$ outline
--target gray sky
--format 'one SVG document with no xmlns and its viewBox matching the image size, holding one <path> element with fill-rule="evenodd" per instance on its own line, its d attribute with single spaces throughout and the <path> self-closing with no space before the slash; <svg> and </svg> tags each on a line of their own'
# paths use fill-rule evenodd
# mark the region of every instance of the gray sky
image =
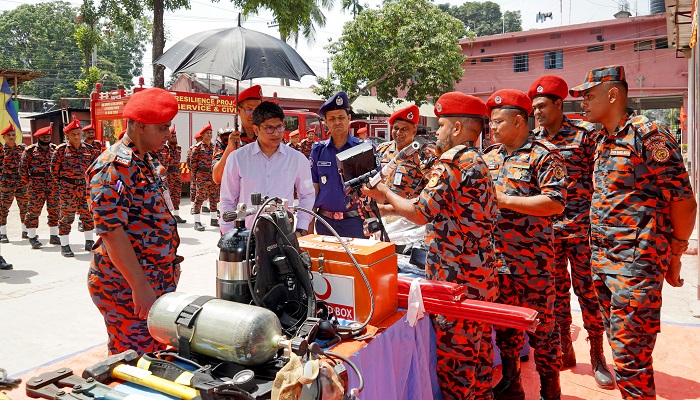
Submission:
<svg viewBox="0 0 700 400">
<path fill-rule="evenodd" d="M 592 22 L 613 19 L 613 14 L 619 10 L 618 0 L 492 0 L 501 6 L 501 10 L 520 11 L 524 30 L 547 28 L 556 26 Z M 191 0 L 191 9 L 168 13 L 164 17 L 169 34 L 165 47 L 165 51 L 176 42 L 194 33 L 207 30 L 235 26 L 239 11 L 226 0 L 214 3 L 204 0 Z M 345 23 L 353 17 L 350 13 L 343 13 L 340 9 L 341 0 L 335 0 L 335 6 L 332 11 L 326 12 L 327 22 L 325 27 L 317 29 L 315 43 L 309 44 L 301 38 L 296 49 L 318 76 L 326 76 L 327 68 L 326 62 L 328 54 L 323 47 L 331 40 L 339 36 Z M 267 26 L 272 22 L 271 13 L 265 11 L 253 16 L 241 24 L 246 28 L 263 32 L 279 38 L 277 28 Z M 649 0 L 627 0 L 632 15 L 646 15 L 649 11 Z M 40 0 L 2 0 L 0 4 L 0 11 L 12 9 L 23 3 L 40 3 Z M 144 57 L 144 75 L 147 83 L 152 79 L 150 45 Z M 553 18 L 543 23 L 536 23 L 537 12 L 553 12 Z M 309 86 L 315 82 L 315 77 L 304 77 L 301 83 L 292 82 L 293 85 Z M 463 4 L 463 1 L 445 0 L 435 0 L 436 4 L 449 3 L 453 5 Z M 364 2 L 371 8 L 381 6 L 381 0 L 371 0 Z M 261 83 L 279 83 L 277 79 L 262 79 L 254 81 Z M 76 7 L 83 3 L 78 0 L 67 0 Z M 166 69 L 166 80 L 171 72 Z"/>
</svg>

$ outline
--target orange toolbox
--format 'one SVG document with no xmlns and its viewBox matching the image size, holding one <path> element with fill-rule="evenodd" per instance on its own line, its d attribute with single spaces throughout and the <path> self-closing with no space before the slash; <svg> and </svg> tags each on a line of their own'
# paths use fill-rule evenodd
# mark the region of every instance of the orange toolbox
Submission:
<svg viewBox="0 0 700 400">
<path fill-rule="evenodd" d="M 366 284 L 343 247 L 334 236 L 326 236 L 311 234 L 298 239 L 302 250 L 308 251 L 312 259 L 313 288 L 317 299 L 325 301 L 331 305 L 336 316 L 343 319 L 364 322 L 370 314 L 371 300 Z M 346 244 L 367 278 L 373 293 L 375 304 L 373 315 L 369 322 L 376 326 L 383 320 L 398 310 L 397 280 L 397 257 L 394 244 L 368 239 L 344 238 Z"/>
</svg>

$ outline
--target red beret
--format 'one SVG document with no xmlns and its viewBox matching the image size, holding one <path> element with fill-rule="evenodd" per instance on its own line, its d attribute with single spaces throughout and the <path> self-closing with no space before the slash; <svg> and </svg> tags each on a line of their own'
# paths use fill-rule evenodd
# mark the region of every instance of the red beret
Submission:
<svg viewBox="0 0 700 400">
<path fill-rule="evenodd" d="M 300 135 L 299 134 L 299 130 L 297 130 L 299 129 L 295 130 L 291 132 L 290 131 L 289 137 L 296 136 Z"/>
<path fill-rule="evenodd" d="M 8 127 L 3 130 L 0 134 L 0 135 L 4 136 L 6 134 L 10 132 L 14 132 L 15 130 L 14 126 L 10 123 Z"/>
<path fill-rule="evenodd" d="M 493 93 L 486 103 L 489 113 L 491 113 L 494 108 L 500 108 L 515 109 L 523 111 L 528 115 L 530 115 L 532 111 L 532 103 L 530 98 L 525 93 L 518 90 L 510 89 L 503 89 Z"/>
<path fill-rule="evenodd" d="M 549 95 L 555 96 L 563 100 L 568 96 L 568 85 L 562 78 L 552 75 L 543 76 L 536 80 L 530 87 L 528 93 L 528 97 L 533 100 L 536 96 Z"/>
<path fill-rule="evenodd" d="M 69 131 L 77 129 L 81 129 L 81 125 L 79 120 L 74 117 L 73 121 L 64 127 L 63 131 L 64 133 L 68 133 Z"/>
<path fill-rule="evenodd" d="M 363 133 L 367 133 L 367 128 L 365 127 L 361 127 L 363 128 L 359 128 L 356 133 L 358 134 L 358 135 Z"/>
<path fill-rule="evenodd" d="M 173 134 L 171 133 L 176 133 L 175 124 L 173 124 L 170 128 L 170 133 Z"/>
<path fill-rule="evenodd" d="M 418 123 L 420 115 L 419 113 L 419 109 L 415 104 L 410 106 L 396 111 L 389 117 L 389 124 L 392 125 L 396 119 L 402 120 L 413 123 L 414 125 Z"/>
<path fill-rule="evenodd" d="M 260 85 L 255 85 L 246 89 L 239 93 L 238 98 L 238 103 L 242 102 L 246 100 L 251 99 L 263 100 L 262 89 Z"/>
<path fill-rule="evenodd" d="M 118 136 L 118 140 L 121 140 L 124 136 L 126 132 L 126 129 L 122 130 Z"/>
<path fill-rule="evenodd" d="M 202 135 L 208 130 L 213 130 L 212 126 L 210 122 L 208 122 L 208 125 L 202 128 L 203 129 L 194 136 L 195 139 L 202 139 Z"/>
<path fill-rule="evenodd" d="M 91 124 L 88 125 L 81 129 L 83 130 L 82 131 L 84 132 L 88 130 L 95 130 L 95 127 Z"/>
<path fill-rule="evenodd" d="M 134 94 L 124 107 L 123 116 L 128 119 L 147 124 L 161 124 L 172 120 L 178 112 L 178 104 L 177 100 L 173 94 L 161 88 L 150 88 Z"/>
<path fill-rule="evenodd" d="M 435 105 L 434 110 L 435 115 L 439 118 L 444 117 L 457 117 L 459 116 L 477 118 L 484 118 L 487 114 L 486 106 L 483 101 L 476 97 L 459 92 L 448 92 L 439 97 Z"/>
<path fill-rule="evenodd" d="M 53 121 L 49 126 L 39 129 L 32 135 L 35 137 L 37 137 L 45 135 L 52 135 L 53 125 Z"/>
</svg>

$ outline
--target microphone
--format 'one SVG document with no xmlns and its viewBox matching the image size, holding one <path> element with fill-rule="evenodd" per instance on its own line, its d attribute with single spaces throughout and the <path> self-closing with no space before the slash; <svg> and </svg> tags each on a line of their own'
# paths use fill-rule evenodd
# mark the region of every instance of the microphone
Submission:
<svg viewBox="0 0 700 400">
<path fill-rule="evenodd" d="M 419 143 L 417 141 L 413 141 L 413 142 L 403 149 L 387 164 L 381 169 L 379 173 L 371 177 L 367 185 L 370 189 L 374 188 L 386 177 L 392 173 L 397 167 L 397 163 L 401 161 L 416 152 L 420 147 Z"/>
</svg>

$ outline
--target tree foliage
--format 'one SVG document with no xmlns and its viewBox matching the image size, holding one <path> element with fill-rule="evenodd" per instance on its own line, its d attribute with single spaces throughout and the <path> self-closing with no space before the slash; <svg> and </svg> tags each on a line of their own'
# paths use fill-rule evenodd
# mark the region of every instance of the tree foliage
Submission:
<svg viewBox="0 0 700 400">
<path fill-rule="evenodd" d="M 466 59 L 457 40 L 466 33 L 462 22 L 441 11 L 428 0 L 388 0 L 381 9 L 365 9 L 354 20 L 347 23 L 340 38 L 326 47 L 333 58 L 333 76 L 328 79 L 319 77 L 316 94 L 328 95 L 339 88 L 345 90 L 352 101 L 374 88 L 380 101 L 390 104 L 403 92 L 406 99 L 420 104 L 430 97 L 436 97 L 443 93 L 454 90 L 454 84 L 461 80 L 463 72 L 461 65 Z M 340 84 L 335 84 L 335 77 Z"/>
<path fill-rule="evenodd" d="M 22 84 L 19 89 L 20 93 L 43 98 L 77 97 L 79 93 L 76 85 L 81 81 L 94 83 L 95 72 L 88 79 L 93 43 L 98 43 L 97 71 L 105 89 L 115 89 L 117 85 L 130 82 L 134 76 L 141 74 L 143 56 L 150 26 L 147 20 L 141 18 L 131 22 L 132 32 L 127 32 L 105 20 L 95 18 L 90 26 L 86 22 L 90 17 L 83 9 L 79 10 L 62 1 L 20 5 L 16 9 L 0 13 L 0 40 L 3 44 L 0 48 L 0 65 L 7 68 L 29 69 L 46 73 L 43 77 Z"/>
<path fill-rule="evenodd" d="M 497 34 L 505 32 L 511 32 L 522 31 L 522 24 L 520 11 L 506 11 L 505 15 L 501 12 L 500 5 L 491 1 L 483 2 L 467 2 L 458 6 L 451 6 L 448 4 L 442 4 L 438 7 L 444 11 L 463 22 L 466 28 L 478 36 L 484 36 Z"/>
</svg>

